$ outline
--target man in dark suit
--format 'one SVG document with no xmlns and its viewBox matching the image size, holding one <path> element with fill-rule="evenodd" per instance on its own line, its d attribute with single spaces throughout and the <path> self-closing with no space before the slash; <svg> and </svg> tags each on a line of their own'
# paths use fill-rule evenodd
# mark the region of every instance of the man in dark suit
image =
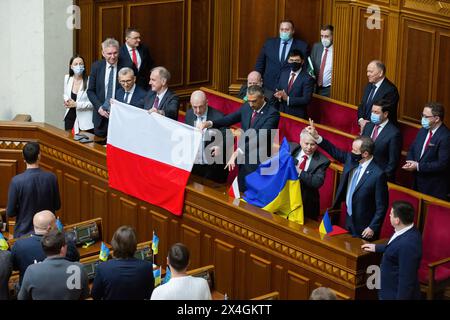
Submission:
<svg viewBox="0 0 450 320">
<path fill-rule="evenodd" d="M 261 74 L 257 71 L 253 71 L 249 73 L 247 78 L 247 82 L 243 84 L 242 85 L 238 94 L 238 97 L 243 100 L 246 101 L 248 100 L 247 95 L 247 88 L 253 85 L 258 85 L 262 87 L 264 91 L 264 94 L 266 101 L 270 102 L 273 97 L 273 91 L 270 90 L 264 87 L 263 82 L 263 80 Z"/>
<path fill-rule="evenodd" d="M 126 67 L 119 70 L 119 82 L 121 86 L 117 91 L 116 96 L 116 100 L 128 104 L 132 105 L 139 108 L 144 108 L 144 99 L 147 94 L 147 92 L 139 86 L 136 85 L 136 77 L 134 73 L 133 69 Z"/>
<path fill-rule="evenodd" d="M 260 163 L 270 158 L 273 139 L 275 135 L 274 130 L 278 128 L 279 119 L 280 115 L 278 111 L 267 103 L 264 98 L 264 94 L 263 89 L 259 86 L 255 85 L 248 88 L 248 102 L 244 103 L 239 110 L 220 119 L 215 121 L 207 121 L 202 123 L 199 127 L 201 129 L 214 127 L 215 128 L 228 127 L 237 123 L 241 124 L 242 133 L 239 139 L 238 148 L 232 155 L 227 163 L 227 167 L 230 171 L 234 169 L 236 159 L 238 159 L 239 171 L 238 178 L 239 188 L 242 192 L 246 190 L 245 177 L 257 169 Z"/>
<path fill-rule="evenodd" d="M 396 231 L 387 244 L 366 244 L 362 245 L 362 249 L 370 252 L 379 252 L 384 254 L 381 263 L 381 280 L 379 294 L 380 300 L 420 300 L 420 286 L 418 278 L 418 271 L 420 264 L 422 253 L 422 240 L 420 232 L 414 226 L 414 209 L 410 203 L 403 201 L 397 201 L 393 203 L 390 215 L 390 222 Z"/>
<path fill-rule="evenodd" d="M 389 120 L 395 125 L 397 125 L 397 112 L 399 97 L 398 91 L 395 85 L 385 77 L 386 71 L 385 65 L 380 60 L 374 60 L 368 64 L 367 71 L 367 75 L 369 82 L 365 87 L 363 97 L 358 107 L 358 123 L 362 131 L 364 127 L 370 120 L 371 113 L 373 102 L 382 99 L 387 100 L 390 111 Z"/>
<path fill-rule="evenodd" d="M 301 51 L 293 49 L 289 52 L 288 59 L 288 63 L 290 70 L 286 70 L 281 73 L 277 87 L 278 88 L 274 95 L 274 99 L 278 99 L 278 103 L 274 103 L 280 111 L 300 118 L 307 119 L 307 113 L 306 109 L 308 104 L 311 100 L 314 88 L 314 80 L 307 72 L 306 68 L 304 65 L 304 57 Z"/>
<path fill-rule="evenodd" d="M 422 115 L 422 126 L 417 135 L 408 152 L 406 164 L 402 168 L 408 171 L 413 172 L 415 176 L 414 189 L 421 192 L 450 202 L 450 184 L 449 180 L 450 166 L 450 132 L 443 122 L 444 116 L 444 108 L 442 104 L 434 102 L 430 102 L 425 105 Z"/>
<path fill-rule="evenodd" d="M 292 156 L 295 160 L 297 170 L 299 175 L 304 212 L 307 217 L 316 221 L 320 213 L 320 199 L 319 188 L 324 184 L 326 171 L 330 164 L 330 160 L 316 149 L 319 147 L 315 141 L 305 129 L 303 129 L 300 135 L 300 144 L 294 143 L 290 143 L 291 152 Z"/>
<path fill-rule="evenodd" d="M 117 80 L 117 74 L 120 67 L 118 63 L 119 44 L 117 40 L 108 37 L 102 44 L 102 54 L 104 58 L 93 63 L 91 69 L 91 73 L 89 77 L 89 83 L 87 93 L 89 99 L 93 105 L 94 109 L 93 115 L 94 131 L 95 136 L 106 137 L 108 128 L 108 123 L 110 108 L 110 99 L 115 97 L 116 90 L 119 88 L 119 83 Z"/>
<path fill-rule="evenodd" d="M 280 24 L 279 32 L 280 32 L 279 38 L 271 38 L 266 41 L 257 59 L 254 69 L 263 75 L 265 87 L 272 91 L 275 91 L 280 75 L 283 70 L 288 70 L 290 69 L 287 63 L 287 55 L 291 50 L 296 49 L 302 52 L 304 57 L 309 56 L 308 46 L 303 40 L 293 39 L 294 31 L 294 23 L 290 20 L 283 20 Z"/>
<path fill-rule="evenodd" d="M 399 130 L 389 119 L 389 102 L 385 100 L 379 100 L 374 102 L 372 107 L 371 122 L 368 122 L 365 126 L 362 135 L 371 137 L 374 142 L 375 147 L 374 152 L 374 160 L 378 165 L 386 174 L 389 182 L 394 182 L 396 169 L 399 163 L 402 143 L 401 134 Z"/>
<path fill-rule="evenodd" d="M 334 49 L 333 42 L 333 37 L 334 27 L 331 25 L 323 25 L 320 32 L 321 36 L 321 41 L 314 44 L 311 53 L 311 60 L 313 65 L 316 82 L 316 88 L 315 92 L 320 95 L 330 97 L 331 89 L 332 76 L 333 54 Z"/>
<path fill-rule="evenodd" d="M 126 67 L 132 68 L 137 78 L 136 84 L 146 91 L 150 90 L 148 82 L 150 71 L 154 66 L 154 63 L 149 51 L 148 47 L 141 43 L 141 36 L 139 31 L 134 28 L 128 28 L 125 32 L 125 44 L 120 48 L 119 57 L 119 65 Z"/>
<path fill-rule="evenodd" d="M 344 164 L 344 168 L 336 194 L 333 208 L 339 208 L 342 201 L 347 204 L 346 228 L 353 236 L 373 240 L 378 238 L 388 205 L 388 191 L 386 175 L 373 160 L 373 156 L 374 144 L 370 137 L 363 136 L 357 137 L 352 144 L 352 151 L 348 153 L 337 148 L 328 141 L 319 136 L 311 120 L 311 124 L 307 129 L 319 145 L 334 158 Z"/>
<path fill-rule="evenodd" d="M 203 140 L 204 142 L 200 149 L 191 173 L 195 174 L 220 183 L 226 182 L 228 172 L 224 169 L 225 165 L 224 157 L 225 151 L 224 147 L 225 143 L 225 130 L 221 131 L 207 128 L 203 135 Z M 191 95 L 190 101 L 192 108 L 186 112 L 185 123 L 194 127 L 206 121 L 215 121 L 223 118 L 224 114 L 221 112 L 209 106 L 205 93 L 199 90 L 193 92 Z"/>
<path fill-rule="evenodd" d="M 10 251 L 4 250 L 0 250 L 0 301 L 3 300 L 9 300 L 9 289 L 8 285 L 10 277 L 12 272 L 11 253 Z"/>
<path fill-rule="evenodd" d="M 148 92 L 144 100 L 144 108 L 150 112 L 148 113 L 154 112 L 158 113 L 174 120 L 177 120 L 178 116 L 179 104 L 179 100 L 175 93 L 168 89 L 168 84 L 171 76 L 169 71 L 164 67 L 160 66 L 152 69 L 150 76 L 150 81 L 151 91 Z"/>
</svg>

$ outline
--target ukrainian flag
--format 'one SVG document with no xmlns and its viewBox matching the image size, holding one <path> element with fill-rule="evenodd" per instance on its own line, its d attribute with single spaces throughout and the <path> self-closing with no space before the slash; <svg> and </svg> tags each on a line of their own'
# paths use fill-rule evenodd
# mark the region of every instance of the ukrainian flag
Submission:
<svg viewBox="0 0 450 320">
<path fill-rule="evenodd" d="M 0 250 L 6 251 L 7 249 L 8 251 L 9 246 L 7 242 L 2 233 L 0 233 Z"/>
<path fill-rule="evenodd" d="M 62 232 L 64 229 L 64 227 L 60 219 L 58 217 L 56 220 L 56 226 L 58 231 Z"/>
<path fill-rule="evenodd" d="M 319 227 L 319 232 L 323 234 L 328 234 L 333 231 L 333 227 L 327 210 L 325 213 L 321 223 Z"/>
<path fill-rule="evenodd" d="M 161 283 L 161 267 L 158 268 L 153 270 L 154 280 L 155 281 L 154 284 L 155 287 L 160 285 Z"/>
<path fill-rule="evenodd" d="M 103 261 L 107 261 L 109 256 L 110 252 L 109 248 L 102 242 L 101 244 L 101 248 L 99 256 L 99 259 Z"/>
<path fill-rule="evenodd" d="M 153 255 L 157 255 L 158 254 L 159 238 L 155 232 L 153 231 L 152 243 L 152 247 Z"/>
<path fill-rule="evenodd" d="M 302 200 L 300 187 L 300 183 L 294 161 L 289 151 L 289 145 L 285 137 L 284 138 L 278 154 L 264 162 L 259 166 L 257 170 L 246 177 L 247 190 L 244 196 L 244 200 L 249 203 L 270 212 L 275 213 L 292 221 L 302 224 L 304 223 L 304 217 Z M 272 171 L 269 175 L 266 171 Z"/>
</svg>

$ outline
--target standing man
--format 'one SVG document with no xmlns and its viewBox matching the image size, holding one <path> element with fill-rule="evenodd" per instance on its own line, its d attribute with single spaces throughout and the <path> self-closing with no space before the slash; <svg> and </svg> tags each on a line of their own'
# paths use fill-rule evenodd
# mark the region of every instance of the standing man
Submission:
<svg viewBox="0 0 450 320">
<path fill-rule="evenodd" d="M 110 110 L 110 102 L 111 98 L 115 98 L 116 89 L 119 89 L 119 83 L 117 79 L 118 70 L 120 67 L 118 60 L 119 45 L 118 41 L 112 38 L 107 38 L 102 44 L 102 54 L 105 60 L 98 60 L 92 64 L 87 93 L 89 98 L 95 109 L 93 113 L 94 133 L 97 136 L 104 138 L 107 136 L 109 114 Z"/>
<path fill-rule="evenodd" d="M 136 84 L 146 91 L 150 90 L 148 82 L 150 71 L 154 66 L 154 63 L 149 51 L 148 47 L 141 43 L 141 35 L 138 29 L 132 28 L 128 28 L 125 32 L 125 44 L 120 48 L 119 57 L 119 66 L 132 68 L 137 79 Z"/>
<path fill-rule="evenodd" d="M 444 108 L 442 104 L 435 102 L 430 102 L 425 105 L 422 114 L 422 127 L 419 131 L 407 154 L 406 163 L 402 168 L 413 173 L 415 177 L 414 185 L 414 189 L 421 192 L 450 202 L 450 184 L 449 180 L 450 166 L 450 132 L 443 122 L 444 116 Z"/>
<path fill-rule="evenodd" d="M 226 182 L 228 172 L 224 170 L 225 162 L 225 148 L 224 148 L 226 139 L 225 130 L 216 130 L 206 129 L 203 133 L 203 145 L 199 148 L 199 152 L 192 170 L 192 173 L 217 182 L 222 183 Z M 198 90 L 193 92 L 191 95 L 190 101 L 192 108 L 186 112 L 185 123 L 194 127 L 206 121 L 215 121 L 224 117 L 223 113 L 209 106 L 208 105 L 207 97 L 203 91 Z M 214 143 L 210 141 L 214 139 Z M 215 136 L 220 134 L 220 137 Z"/>
<path fill-rule="evenodd" d="M 271 101 L 271 100 L 273 96 L 273 91 L 266 89 L 263 84 L 263 80 L 261 74 L 257 71 L 253 71 L 248 74 L 247 78 L 247 82 L 243 84 L 242 85 L 238 94 L 238 97 L 243 100 L 246 101 L 248 100 L 247 93 L 247 88 L 253 85 L 258 85 L 264 89 L 264 94 L 266 101 Z"/>
<path fill-rule="evenodd" d="M 364 136 L 360 136 L 355 139 L 352 144 L 352 151 L 348 153 L 337 148 L 317 133 L 312 121 L 311 124 L 307 129 L 319 145 L 334 158 L 344 164 L 344 170 L 336 194 L 333 208 L 339 208 L 342 201 L 345 201 L 347 207 L 346 222 L 345 227 L 353 236 L 368 239 L 372 241 L 378 239 L 381 228 L 388 206 L 388 191 L 386 175 L 373 160 L 373 156 L 374 144 L 371 138 Z"/>
<path fill-rule="evenodd" d="M 151 91 L 148 92 L 144 100 L 144 108 L 150 112 L 148 113 L 154 112 L 158 113 L 174 120 L 177 120 L 178 116 L 179 104 L 179 100 L 175 93 L 168 89 L 168 84 L 170 80 L 171 76 L 169 71 L 164 67 L 160 66 L 152 69 L 150 76 L 150 81 Z"/>
<path fill-rule="evenodd" d="M 117 91 L 116 95 L 116 99 L 121 102 L 132 105 L 139 108 L 144 109 L 144 99 L 147 93 L 146 91 L 139 86 L 136 85 L 136 77 L 134 73 L 133 69 L 126 67 L 119 70 L 119 82 L 121 86 Z"/>
<path fill-rule="evenodd" d="M 383 257 L 381 263 L 381 286 L 379 292 L 379 296 L 380 300 L 420 300 L 420 286 L 418 278 L 418 272 L 422 255 L 422 240 L 420 232 L 414 226 L 414 209 L 410 203 L 403 201 L 395 201 L 392 205 L 390 216 L 390 222 L 396 231 L 387 244 L 364 244 L 361 248 L 366 251 L 383 253 Z"/>
<path fill-rule="evenodd" d="M 288 63 L 290 70 L 286 70 L 281 73 L 277 87 L 278 88 L 274 95 L 274 99 L 278 99 L 278 103 L 275 104 L 280 112 L 283 112 L 300 118 L 307 119 L 307 105 L 311 100 L 314 88 L 314 80 L 308 73 L 304 64 L 304 57 L 301 51 L 294 49 L 289 52 L 288 59 Z"/>
<path fill-rule="evenodd" d="M 317 150 L 318 146 L 313 137 L 309 134 L 307 130 L 303 129 L 300 135 L 300 144 L 292 143 L 290 145 L 292 157 L 295 159 L 296 166 L 300 181 L 303 206 L 305 215 L 310 219 L 317 220 L 320 214 L 320 199 L 319 188 L 324 184 L 326 171 L 330 164 L 330 160 L 324 155 Z"/>
<path fill-rule="evenodd" d="M 394 84 L 386 78 L 386 68 L 382 61 L 374 60 L 367 65 L 367 75 L 369 82 L 365 87 L 362 100 L 358 107 L 358 123 L 362 132 L 365 126 L 370 120 L 371 113 L 373 102 L 382 99 L 387 100 L 390 111 L 389 118 L 395 126 L 397 123 L 397 112 L 399 97 L 398 90 Z"/>
<path fill-rule="evenodd" d="M 44 171 L 39 168 L 39 163 L 41 156 L 39 143 L 35 142 L 28 142 L 23 149 L 23 155 L 26 165 L 26 171 L 12 178 L 8 193 L 7 215 L 11 217 L 16 217 L 16 222 L 14 230 L 14 239 L 33 231 L 33 218 L 36 213 L 43 210 L 49 210 L 54 213 L 61 208 L 61 204 L 58 183 L 56 176 L 53 173 Z"/>
<path fill-rule="evenodd" d="M 323 25 L 320 32 L 321 36 L 321 41 L 314 44 L 312 50 L 311 54 L 311 58 L 314 69 L 316 80 L 316 93 L 323 96 L 330 97 L 332 80 L 333 54 L 334 47 L 333 46 L 333 37 L 334 27 L 331 25 Z"/>
<path fill-rule="evenodd" d="M 279 38 L 271 38 L 266 41 L 257 59 L 254 69 L 263 75 L 266 88 L 272 91 L 275 91 L 280 75 L 283 70 L 288 70 L 290 69 L 287 63 L 287 55 L 291 50 L 296 49 L 301 51 L 304 57 L 307 57 L 309 53 L 307 44 L 304 41 L 292 38 L 295 32 L 293 21 L 289 20 L 284 20 L 280 22 L 279 34 Z"/>
</svg>

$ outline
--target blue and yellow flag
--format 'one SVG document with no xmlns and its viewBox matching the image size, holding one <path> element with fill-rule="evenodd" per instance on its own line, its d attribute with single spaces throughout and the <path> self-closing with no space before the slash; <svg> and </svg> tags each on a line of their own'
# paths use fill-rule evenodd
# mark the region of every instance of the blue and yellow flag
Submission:
<svg viewBox="0 0 450 320">
<path fill-rule="evenodd" d="M 103 261 L 107 261 L 109 256 L 110 252 L 109 248 L 102 242 L 101 244 L 101 248 L 99 256 L 99 259 Z"/>
<path fill-rule="evenodd" d="M 0 233 L 0 250 L 6 251 L 7 249 L 8 251 L 9 246 L 7 242 L 2 233 Z"/>
<path fill-rule="evenodd" d="M 324 215 L 321 223 L 319 227 L 319 232 L 323 234 L 328 234 L 332 232 L 333 231 L 333 227 L 327 210 Z"/>
<path fill-rule="evenodd" d="M 64 228 L 64 227 L 60 219 L 59 220 L 59 216 L 56 220 L 56 226 L 58 230 L 58 231 L 62 232 Z"/>
<path fill-rule="evenodd" d="M 284 138 L 278 154 L 259 165 L 257 170 L 246 177 L 247 190 L 244 196 L 244 200 L 249 203 L 270 212 L 275 213 L 292 221 L 302 224 L 304 223 L 304 217 L 302 200 L 300 187 L 300 183 L 294 161 L 289 151 L 289 145 L 285 137 Z"/>
<path fill-rule="evenodd" d="M 161 267 L 160 267 L 157 269 L 153 270 L 154 280 L 155 283 L 154 284 L 155 287 L 161 284 Z"/>
<path fill-rule="evenodd" d="M 154 255 L 158 254 L 159 238 L 153 230 L 152 247 L 153 255 Z"/>
<path fill-rule="evenodd" d="M 169 265 L 167 265 L 166 269 L 166 273 L 164 278 L 162 282 L 162 284 L 164 284 L 168 282 L 171 278 L 171 273 Z"/>
</svg>

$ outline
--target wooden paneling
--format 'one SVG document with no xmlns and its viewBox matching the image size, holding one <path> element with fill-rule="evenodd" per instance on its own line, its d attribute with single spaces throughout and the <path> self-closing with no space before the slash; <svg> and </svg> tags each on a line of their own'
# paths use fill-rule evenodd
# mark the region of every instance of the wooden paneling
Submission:
<svg viewBox="0 0 450 320">
<path fill-rule="evenodd" d="M 310 280 L 307 278 L 294 272 L 289 270 L 287 274 L 287 299 L 294 300 L 308 300 L 311 290 L 310 289 Z"/>
<path fill-rule="evenodd" d="M 63 224 L 73 224 L 82 221 L 80 211 L 81 200 L 80 189 L 80 179 L 76 177 L 66 173 L 63 177 L 62 189 L 64 189 L 59 191 L 62 195 L 62 199 L 64 199 L 64 202 L 62 202 L 62 206 L 64 214 Z"/>
<path fill-rule="evenodd" d="M 262 295 L 271 291 L 271 271 L 272 263 L 269 261 L 253 254 L 249 254 L 248 261 L 245 270 L 252 270 L 252 272 L 247 273 L 246 281 L 247 283 L 247 290 L 246 295 L 252 297 L 256 297 Z"/>
<path fill-rule="evenodd" d="M 108 194 L 107 190 L 98 187 L 91 184 L 90 187 L 90 209 L 92 217 L 100 217 L 104 221 L 109 221 L 108 210 L 108 197 L 107 199 Z M 112 235 L 111 231 L 109 227 L 107 227 L 103 235 L 104 239 L 108 242 L 110 238 L 111 240 Z M 107 223 L 104 223 L 105 228 Z"/>
<path fill-rule="evenodd" d="M 191 269 L 198 268 L 202 266 L 200 262 L 201 260 L 201 235 L 200 231 L 189 226 L 185 224 L 182 224 L 181 227 L 180 237 L 180 241 L 186 245 L 189 249 L 191 258 L 190 260 L 190 264 L 189 268 Z"/>
<path fill-rule="evenodd" d="M 322 0 L 285 0 L 285 11 L 284 15 L 287 19 L 291 19 L 295 25 L 295 35 L 296 37 L 305 41 L 310 45 L 310 50 L 314 43 L 320 40 L 320 29 L 321 25 L 327 22 L 322 22 L 323 6 L 324 5 Z M 329 24 L 332 21 L 328 21 Z"/>
<path fill-rule="evenodd" d="M 152 210 L 151 211 L 152 227 L 152 231 L 156 232 L 159 238 L 158 256 L 157 256 L 156 260 L 158 264 L 165 264 L 167 255 L 168 249 L 171 244 L 168 244 L 168 226 L 169 220 L 167 216 Z"/>
<path fill-rule="evenodd" d="M 82 198 L 81 204 L 80 221 L 85 221 L 94 218 L 94 216 L 91 211 L 89 205 L 90 204 L 89 197 L 90 197 L 89 190 L 89 182 L 87 181 L 83 181 L 81 185 L 81 200 Z"/>
<path fill-rule="evenodd" d="M 220 240 L 216 239 L 214 241 L 214 262 L 216 273 L 221 275 L 220 277 L 216 277 L 216 288 L 219 292 L 226 293 L 230 298 L 234 298 L 234 290 L 235 286 L 233 281 L 235 273 L 235 246 Z"/>
<path fill-rule="evenodd" d="M 8 191 L 11 180 L 17 173 L 17 160 L 0 159 L 0 175 L 1 179 L 0 184 L 0 208 L 6 208 L 7 203 Z"/>
<path fill-rule="evenodd" d="M 101 59 L 101 43 L 107 38 L 114 38 L 122 44 L 124 37 L 124 26 L 123 22 L 124 18 L 124 8 L 122 4 L 111 4 L 101 5 L 98 7 L 97 30 L 97 45 L 93 47 L 97 50 L 97 59 Z"/>
<path fill-rule="evenodd" d="M 445 121 L 447 125 L 450 125 L 450 29 L 445 32 L 439 32 L 438 37 L 438 50 L 435 51 L 439 54 L 438 55 L 435 60 L 436 61 L 434 70 L 437 77 L 435 87 L 434 100 L 441 102 L 444 106 L 446 108 Z"/>
</svg>

